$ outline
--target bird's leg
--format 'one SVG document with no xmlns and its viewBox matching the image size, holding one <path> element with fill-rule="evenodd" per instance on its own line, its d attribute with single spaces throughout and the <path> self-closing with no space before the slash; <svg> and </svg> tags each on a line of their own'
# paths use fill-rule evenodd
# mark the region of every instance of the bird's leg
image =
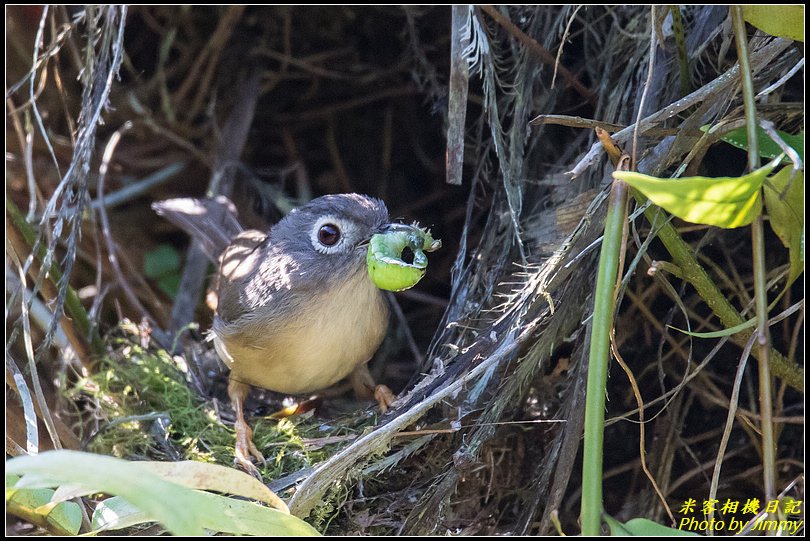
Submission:
<svg viewBox="0 0 810 541">
<path fill-rule="evenodd" d="M 369 371 L 367 363 L 364 363 L 356 368 L 349 377 L 352 386 L 355 392 L 359 397 L 368 398 L 372 397 L 377 401 L 381 411 L 384 413 L 392 406 L 396 398 L 393 392 L 385 385 L 377 384 Z"/>
<path fill-rule="evenodd" d="M 236 417 L 234 427 L 236 435 L 235 452 L 235 464 L 248 473 L 261 480 L 261 475 L 256 467 L 251 460 L 251 456 L 261 463 L 264 463 L 264 458 L 252 440 L 252 430 L 245 419 L 244 412 L 244 402 L 251 388 L 248 384 L 229 378 L 228 389 L 228 394 L 232 404 Z"/>
</svg>

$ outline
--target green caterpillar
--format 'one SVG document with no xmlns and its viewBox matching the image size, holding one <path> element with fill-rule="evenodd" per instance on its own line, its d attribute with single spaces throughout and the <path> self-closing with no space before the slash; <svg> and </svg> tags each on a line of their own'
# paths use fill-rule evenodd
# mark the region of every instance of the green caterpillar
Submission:
<svg viewBox="0 0 810 541">
<path fill-rule="evenodd" d="M 373 235 L 370 240 L 367 256 L 367 263 L 369 275 L 376 286 L 381 289 L 391 291 L 402 291 L 413 287 L 424 276 L 428 262 L 425 251 L 432 252 L 441 248 L 441 241 L 433 238 L 430 232 L 419 227 L 415 224 L 410 226 L 397 224 L 387 232 Z M 413 252 L 413 263 L 406 263 L 402 257 L 403 252 L 407 247 Z"/>
</svg>

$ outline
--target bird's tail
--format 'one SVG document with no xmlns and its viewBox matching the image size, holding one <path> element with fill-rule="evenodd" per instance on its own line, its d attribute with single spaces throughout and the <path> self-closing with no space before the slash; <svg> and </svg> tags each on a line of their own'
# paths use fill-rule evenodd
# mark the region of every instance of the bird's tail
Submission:
<svg viewBox="0 0 810 541">
<path fill-rule="evenodd" d="M 152 207 L 157 213 L 182 229 L 200 243 L 202 249 L 213 262 L 217 262 L 219 256 L 231 242 L 235 236 L 242 232 L 243 228 L 239 222 L 234 204 L 227 197 L 221 196 L 211 199 L 177 198 L 152 203 Z"/>
</svg>

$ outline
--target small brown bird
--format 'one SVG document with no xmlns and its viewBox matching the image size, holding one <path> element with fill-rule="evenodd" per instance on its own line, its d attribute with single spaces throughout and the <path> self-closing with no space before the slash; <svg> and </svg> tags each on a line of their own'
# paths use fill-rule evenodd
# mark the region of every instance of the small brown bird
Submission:
<svg viewBox="0 0 810 541">
<path fill-rule="evenodd" d="M 356 194 L 340 194 L 320 197 L 291 212 L 266 233 L 255 230 L 243 230 L 239 223 L 232 202 L 222 197 L 213 200 L 175 199 L 153 204 L 155 210 L 199 240 L 207 254 L 219 264 L 217 279 L 218 304 L 211 334 L 218 356 L 231 369 L 228 390 L 236 415 L 236 463 L 254 476 L 258 472 L 249 457 L 262 461 L 262 455 L 252 441 L 252 432 L 244 417 L 243 405 L 252 385 L 291 395 L 323 390 L 347 376 L 360 396 L 375 396 L 383 412 L 393 403 L 394 395 L 385 385 L 376 385 L 367 368 L 367 363 L 382 342 L 388 326 L 389 308 L 382 292 L 369 277 L 366 260 L 369 239 L 376 234 L 417 228 L 390 222 L 386 206 L 378 199 Z"/>
</svg>

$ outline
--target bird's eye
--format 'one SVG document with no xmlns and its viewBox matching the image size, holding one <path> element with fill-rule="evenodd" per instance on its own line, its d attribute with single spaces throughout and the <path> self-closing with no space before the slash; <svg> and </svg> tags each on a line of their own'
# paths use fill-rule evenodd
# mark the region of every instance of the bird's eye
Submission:
<svg viewBox="0 0 810 541">
<path fill-rule="evenodd" d="M 340 229 L 335 224 L 328 223 L 321 226 L 318 231 L 318 241 L 325 246 L 333 246 L 340 240 L 341 234 Z"/>
</svg>

